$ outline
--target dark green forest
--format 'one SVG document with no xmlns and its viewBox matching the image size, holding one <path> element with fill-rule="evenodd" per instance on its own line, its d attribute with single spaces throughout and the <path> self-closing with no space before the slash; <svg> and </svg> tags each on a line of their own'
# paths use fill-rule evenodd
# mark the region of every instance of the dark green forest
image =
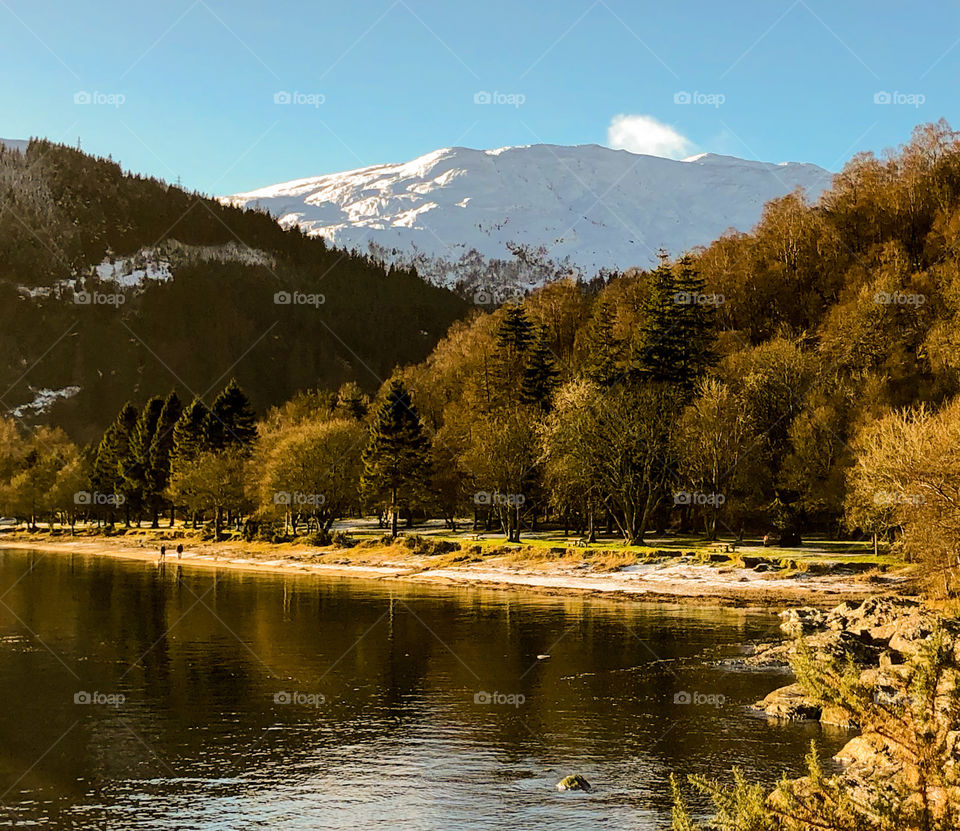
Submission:
<svg viewBox="0 0 960 831">
<path fill-rule="evenodd" d="M 126 399 L 144 399 L 176 388 L 184 398 L 213 393 L 235 374 L 260 410 L 288 398 L 298 390 L 319 384 L 333 388 L 352 380 L 373 391 L 396 365 L 421 360 L 469 306 L 451 292 L 425 284 L 414 271 L 389 269 L 365 257 L 327 247 L 323 241 L 281 227 L 265 213 L 234 208 L 158 180 L 125 173 L 115 162 L 35 139 L 24 153 L 0 148 L 0 383 L 9 409 L 31 401 L 36 390 L 80 386 L 78 395 L 56 403 L 46 418 L 83 443 L 97 438 Z M 116 296 L 115 284 L 98 281 L 92 267 L 106 258 L 131 257 L 142 249 L 158 249 L 170 262 L 175 279 L 165 282 L 147 281 L 143 290 L 125 289 L 121 300 L 83 305 L 74 301 L 76 291 Z M 196 247 L 227 247 L 241 255 L 203 260 L 189 253 Z M 278 292 L 322 297 L 322 303 L 277 305 L 273 299 Z M 55 287 L 52 297 L 28 297 L 20 288 Z M 76 279 L 75 291 L 57 284 Z"/>
</svg>

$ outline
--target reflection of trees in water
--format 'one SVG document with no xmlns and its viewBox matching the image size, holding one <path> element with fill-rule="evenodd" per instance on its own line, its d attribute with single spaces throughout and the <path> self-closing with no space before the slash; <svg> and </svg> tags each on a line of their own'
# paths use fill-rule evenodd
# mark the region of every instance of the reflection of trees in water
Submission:
<svg viewBox="0 0 960 831">
<path fill-rule="evenodd" d="M 77 720 L 81 721 L 23 784 L 28 789 L 45 785 L 67 802 L 83 799 L 78 775 L 102 783 L 133 777 L 230 777 L 276 770 L 315 770 L 322 777 L 413 752 L 449 756 L 442 776 L 456 776 L 458 755 L 493 752 L 498 779 L 578 763 L 605 770 L 606 786 L 637 794 L 643 805 L 667 803 L 666 777 L 674 770 L 714 773 L 738 761 L 757 773 L 774 776 L 803 758 L 808 732 L 746 721 L 738 705 L 751 702 L 783 682 L 708 666 L 719 656 L 718 645 L 771 636 L 775 618 L 705 609 L 630 604 L 581 598 L 551 598 L 475 589 L 431 588 L 374 582 L 206 570 L 49 555 L 14 587 L 30 563 L 24 556 L 6 554 L 0 562 L 0 592 L 24 623 L 0 613 L 6 633 L 29 627 L 80 675 L 79 682 L 39 644 L 5 650 L 0 692 L 8 706 L 2 719 L 0 774 L 7 787 Z M 125 693 L 128 701 L 118 709 L 73 706 L 77 689 Z M 718 709 L 675 705 L 679 690 L 723 694 L 738 704 Z M 283 691 L 325 696 L 320 707 L 276 703 L 273 695 Z M 519 705 L 477 702 L 477 693 L 524 697 Z"/>
</svg>

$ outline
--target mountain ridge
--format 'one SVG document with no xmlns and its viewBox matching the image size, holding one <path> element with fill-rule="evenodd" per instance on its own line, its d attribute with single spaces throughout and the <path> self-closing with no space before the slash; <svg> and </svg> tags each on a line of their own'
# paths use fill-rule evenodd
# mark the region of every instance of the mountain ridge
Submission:
<svg viewBox="0 0 960 831">
<path fill-rule="evenodd" d="M 295 227 L 341 247 L 370 252 L 392 262 L 415 264 L 428 279 L 449 285 L 463 281 L 455 266 L 475 252 L 488 261 L 509 261 L 520 253 L 588 279 L 598 273 L 652 265 L 661 247 L 673 255 L 710 242 L 730 228 L 747 231 L 759 220 L 764 204 L 801 186 L 813 200 L 831 184 L 832 173 L 809 163 L 766 163 L 706 152 L 680 161 L 591 145 L 534 144 L 485 150 L 463 147 L 440 148 L 406 162 L 370 165 L 348 171 L 301 178 L 219 198 L 226 204 L 265 209 L 285 227 Z M 429 260 L 445 262 L 451 273 L 431 273 L 422 266 Z M 529 286 L 547 281 L 533 278 Z"/>
</svg>

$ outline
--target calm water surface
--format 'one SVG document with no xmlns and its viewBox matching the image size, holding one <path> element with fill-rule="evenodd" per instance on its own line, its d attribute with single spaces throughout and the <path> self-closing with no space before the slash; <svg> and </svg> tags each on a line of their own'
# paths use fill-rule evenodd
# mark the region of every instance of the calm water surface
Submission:
<svg viewBox="0 0 960 831">
<path fill-rule="evenodd" d="M 832 753 L 845 737 L 822 734 L 816 725 L 775 725 L 751 716 L 745 706 L 786 681 L 782 675 L 731 670 L 723 661 L 742 652 L 744 644 L 774 637 L 778 620 L 769 613 L 680 605 L 622 603 L 463 588 L 435 588 L 335 578 L 234 573 L 75 556 L 6 551 L 0 562 L 0 823 L 55 829 L 548 829 L 655 829 L 669 826 L 669 773 L 720 775 L 735 764 L 766 783 L 799 770 L 811 737 Z M 589 794 L 555 792 L 555 782 L 576 771 L 595 785 Z"/>
</svg>

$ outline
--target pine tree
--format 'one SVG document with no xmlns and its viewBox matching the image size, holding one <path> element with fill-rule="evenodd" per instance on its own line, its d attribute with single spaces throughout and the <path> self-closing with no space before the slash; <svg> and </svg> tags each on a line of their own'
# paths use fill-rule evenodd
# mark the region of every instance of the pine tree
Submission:
<svg viewBox="0 0 960 831">
<path fill-rule="evenodd" d="M 644 310 L 645 319 L 631 357 L 631 370 L 634 377 L 644 380 L 671 383 L 691 391 L 713 359 L 710 349 L 712 330 L 709 306 L 704 302 L 703 285 L 691 260 L 685 257 L 674 267 L 666 261 L 665 255 L 661 253 L 661 262 L 650 275 L 650 287 Z"/>
<path fill-rule="evenodd" d="M 202 453 L 210 449 L 207 440 L 207 432 L 208 412 L 206 407 L 199 399 L 195 399 L 189 406 L 184 409 L 174 428 L 173 435 L 173 444 L 171 454 L 171 472 L 185 472 L 193 461 Z"/>
<path fill-rule="evenodd" d="M 509 305 L 506 309 L 496 333 L 496 353 L 494 361 L 494 373 L 498 387 L 494 393 L 494 398 L 516 395 L 522 376 L 522 370 L 527 352 L 534 339 L 534 331 L 533 326 L 521 305 Z"/>
<path fill-rule="evenodd" d="M 97 448 L 93 464 L 93 473 L 91 480 L 94 491 L 103 500 L 110 499 L 100 503 L 113 507 L 119 503 L 118 497 L 126 498 L 124 491 L 124 475 L 131 463 L 130 444 L 138 419 L 138 411 L 129 401 L 121 409 L 114 421 L 106 430 Z M 114 518 L 112 510 L 108 514 L 111 524 Z M 129 522 L 129 505 L 125 512 Z"/>
<path fill-rule="evenodd" d="M 233 447 L 248 448 L 256 437 L 256 418 L 248 398 L 233 378 L 229 383 L 214 401 L 210 409 L 207 421 L 207 442 L 212 450 L 218 451 Z"/>
<path fill-rule="evenodd" d="M 679 328 L 684 349 L 681 354 L 682 370 L 691 388 L 707 369 L 716 362 L 716 355 L 713 351 L 713 342 L 715 331 L 715 296 L 705 294 L 705 282 L 691 257 L 685 254 L 674 269 L 675 300 L 680 308 Z"/>
<path fill-rule="evenodd" d="M 552 396 L 559 383 L 559 373 L 544 329 L 539 328 L 524 369 L 521 383 L 520 398 L 523 403 L 546 410 L 550 408 Z"/>
<path fill-rule="evenodd" d="M 585 366 L 587 377 L 599 385 L 610 386 L 622 375 L 617 365 L 617 357 L 620 351 L 620 343 L 613 333 L 614 318 L 608 304 L 600 300 L 597 304 L 587 328 L 587 351 Z"/>
<path fill-rule="evenodd" d="M 503 352 L 508 352 L 515 356 L 523 355 L 527 348 L 532 342 L 534 338 L 533 326 L 527 317 L 524 308 L 520 305 L 511 305 L 506 308 L 505 314 L 498 328 L 496 336 L 498 348 Z"/>
<path fill-rule="evenodd" d="M 169 484 L 176 426 L 182 414 L 182 404 L 176 392 L 172 391 L 164 401 L 155 432 L 149 450 L 150 491 L 161 500 Z M 157 515 L 154 515 L 154 528 L 157 524 Z M 171 525 L 174 516 L 171 512 Z"/>
<path fill-rule="evenodd" d="M 362 490 L 369 497 L 389 500 L 392 519 L 392 536 L 397 536 L 398 513 L 400 506 L 409 504 L 414 496 L 425 488 L 429 475 L 429 442 L 423 431 L 423 425 L 409 393 L 400 380 L 392 380 L 386 396 L 377 410 L 370 430 L 368 442 L 362 457 L 363 465 Z"/>
<path fill-rule="evenodd" d="M 150 466 L 150 450 L 157 428 L 164 401 L 159 396 L 149 400 L 141 412 L 130 437 L 130 464 L 123 470 L 124 491 L 129 501 L 130 509 L 139 512 L 146 508 L 153 510 L 160 496 L 152 491 L 152 474 Z"/>
</svg>

